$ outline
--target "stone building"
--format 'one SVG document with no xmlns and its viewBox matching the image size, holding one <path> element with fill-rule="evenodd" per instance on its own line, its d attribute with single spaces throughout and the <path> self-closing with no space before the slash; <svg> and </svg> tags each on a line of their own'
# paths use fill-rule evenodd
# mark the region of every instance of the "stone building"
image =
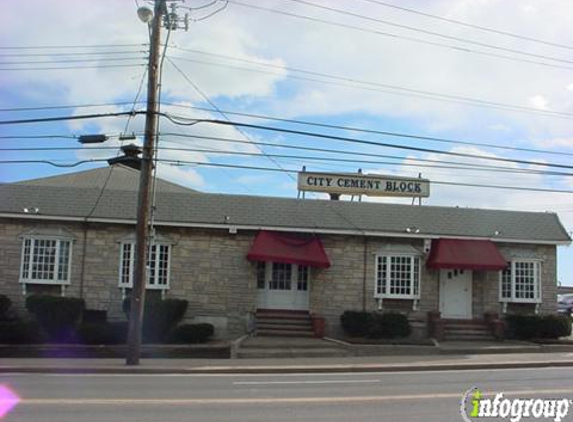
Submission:
<svg viewBox="0 0 573 422">
<path fill-rule="evenodd" d="M 460 208 L 210 194 L 200 193 L 159 179 L 157 187 L 147 295 L 188 299 L 187 320 L 213 322 L 220 338 L 233 338 L 253 329 L 257 309 L 307 312 L 325 318 L 327 335 L 335 335 L 340 331 L 339 318 L 344 310 L 394 309 L 405 312 L 423 334 L 429 311 L 439 311 L 444 319 L 482 319 L 484 313 L 527 312 L 553 313 L 556 309 L 556 247 L 571 241 L 555 214 Z M 85 298 L 87 308 L 106 310 L 110 319 L 122 319 L 121 302 L 130 292 L 133 274 L 135 214 L 139 172 L 122 164 L 60 176 L 0 185 L 0 294 L 7 294 L 21 310 L 26 296 L 37 292 Z"/>
</svg>

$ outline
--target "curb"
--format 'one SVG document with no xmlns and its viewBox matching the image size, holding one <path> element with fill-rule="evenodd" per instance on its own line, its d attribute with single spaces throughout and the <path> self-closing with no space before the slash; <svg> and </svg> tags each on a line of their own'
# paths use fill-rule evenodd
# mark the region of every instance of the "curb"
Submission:
<svg viewBox="0 0 573 422">
<path fill-rule="evenodd" d="M 0 373 L 21 373 L 32 374 L 36 373 L 55 374 L 185 374 L 193 375 L 226 374 L 288 374 L 337 373 L 404 372 L 456 371 L 465 370 L 512 369 L 562 367 L 573 367 L 573 361 L 561 361 L 486 363 L 460 364 L 399 365 L 343 365 L 321 366 L 276 366 L 244 367 L 185 367 L 181 368 L 175 367 L 70 367 L 20 366 L 0 366 Z"/>
</svg>

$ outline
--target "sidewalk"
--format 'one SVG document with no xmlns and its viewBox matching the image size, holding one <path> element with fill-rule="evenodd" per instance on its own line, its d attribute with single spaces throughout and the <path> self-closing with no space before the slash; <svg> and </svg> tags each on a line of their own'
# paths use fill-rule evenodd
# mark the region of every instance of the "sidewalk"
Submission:
<svg viewBox="0 0 573 422">
<path fill-rule="evenodd" d="M 144 359 L 139 366 L 126 366 L 123 359 L 86 359 L 14 358 L 2 359 L 0 363 L 0 373 L 42 373 L 141 374 L 245 374 L 290 373 L 383 372 L 446 370 L 460 370 L 551 367 L 573 367 L 573 353 L 566 352 L 540 353 L 469 354 L 414 356 L 388 356 L 366 357 L 267 359 L 231 359 L 227 360 L 215 359 Z"/>
</svg>

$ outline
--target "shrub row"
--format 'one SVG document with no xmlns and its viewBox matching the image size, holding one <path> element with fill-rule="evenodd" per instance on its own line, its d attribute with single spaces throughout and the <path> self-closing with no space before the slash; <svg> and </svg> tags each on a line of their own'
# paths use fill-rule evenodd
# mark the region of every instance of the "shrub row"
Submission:
<svg viewBox="0 0 573 422">
<path fill-rule="evenodd" d="M 170 333 L 184 317 L 188 304 L 187 300 L 176 299 L 156 300 L 152 299 L 148 299 L 145 303 L 143 319 L 142 336 L 145 342 L 155 343 L 165 341 Z M 123 310 L 128 320 L 130 312 L 131 302 L 130 298 L 126 298 L 123 303 Z"/>
<path fill-rule="evenodd" d="M 40 295 L 29 296 L 26 300 L 26 309 L 35 316 L 35 321 L 26 321 L 10 320 L 5 316 L 11 303 L 6 296 L 0 294 L 0 344 L 15 344 L 48 342 L 94 344 L 121 344 L 127 341 L 128 322 L 107 322 L 107 312 L 99 310 L 86 310 L 82 299 Z M 146 300 L 142 331 L 144 342 L 155 343 L 167 341 L 175 343 L 199 343 L 207 341 L 215 332 L 212 324 L 186 324 L 177 326 L 184 316 L 188 305 L 186 300 L 169 299 L 165 300 Z M 129 316 L 130 302 L 128 298 L 123 305 L 124 312 Z"/>
<path fill-rule="evenodd" d="M 0 321 L 0 344 L 34 344 L 44 342 L 46 338 L 37 322 L 33 321 Z"/>
<path fill-rule="evenodd" d="M 127 322 L 84 322 L 79 325 L 76 331 L 76 342 L 89 345 L 102 345 L 125 344 L 127 338 L 128 326 Z"/>
<path fill-rule="evenodd" d="M 5 320 L 7 319 L 8 309 L 10 308 L 11 304 L 11 300 L 5 295 L 0 295 L 0 320 Z"/>
<path fill-rule="evenodd" d="M 180 344 L 184 344 L 205 343 L 214 333 L 214 325 L 207 323 L 198 323 L 196 324 L 184 324 L 180 325 L 173 330 L 171 332 L 168 339 L 170 343 Z"/>
<path fill-rule="evenodd" d="M 507 333 L 509 338 L 525 340 L 540 338 L 541 339 L 557 339 L 557 338 L 571 335 L 572 326 L 571 325 L 571 318 L 565 315 L 508 315 L 504 318 L 507 324 Z"/>
<path fill-rule="evenodd" d="M 52 296 L 46 295 L 31 295 L 26 298 L 25 306 L 28 311 L 33 314 L 45 333 L 46 333 L 50 341 L 59 342 L 69 342 L 74 340 L 76 328 L 81 321 L 85 303 L 83 299 Z"/>
<path fill-rule="evenodd" d="M 406 316 L 397 312 L 385 312 L 345 311 L 340 318 L 342 327 L 346 334 L 353 337 L 365 337 L 375 339 L 388 339 L 402 337 L 408 337 L 411 333 L 411 326 Z"/>
</svg>

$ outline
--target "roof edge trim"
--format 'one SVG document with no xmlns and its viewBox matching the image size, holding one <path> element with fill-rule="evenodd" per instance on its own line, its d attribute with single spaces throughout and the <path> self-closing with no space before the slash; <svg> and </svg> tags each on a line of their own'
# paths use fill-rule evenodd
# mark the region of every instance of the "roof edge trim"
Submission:
<svg viewBox="0 0 573 422">
<path fill-rule="evenodd" d="M 437 239 L 444 238 L 466 240 L 488 240 L 499 243 L 541 244 L 546 245 L 560 245 L 567 246 L 571 244 L 572 240 L 542 240 L 518 239 L 491 237 L 477 237 L 436 234 L 410 234 L 403 232 L 384 232 L 353 230 L 319 229 L 277 226 L 240 225 L 232 224 L 196 223 L 168 222 L 155 221 L 154 226 L 173 227 L 206 228 L 227 230 L 231 229 L 242 230 L 263 230 L 287 232 L 313 233 L 320 234 L 332 234 L 377 237 L 405 238 L 414 239 Z M 74 217 L 5 213 L 0 213 L 0 218 L 10 218 L 36 220 L 80 222 L 89 223 L 106 223 L 130 225 L 135 225 L 137 220 L 127 220 L 108 218 L 96 218 Z"/>
</svg>

